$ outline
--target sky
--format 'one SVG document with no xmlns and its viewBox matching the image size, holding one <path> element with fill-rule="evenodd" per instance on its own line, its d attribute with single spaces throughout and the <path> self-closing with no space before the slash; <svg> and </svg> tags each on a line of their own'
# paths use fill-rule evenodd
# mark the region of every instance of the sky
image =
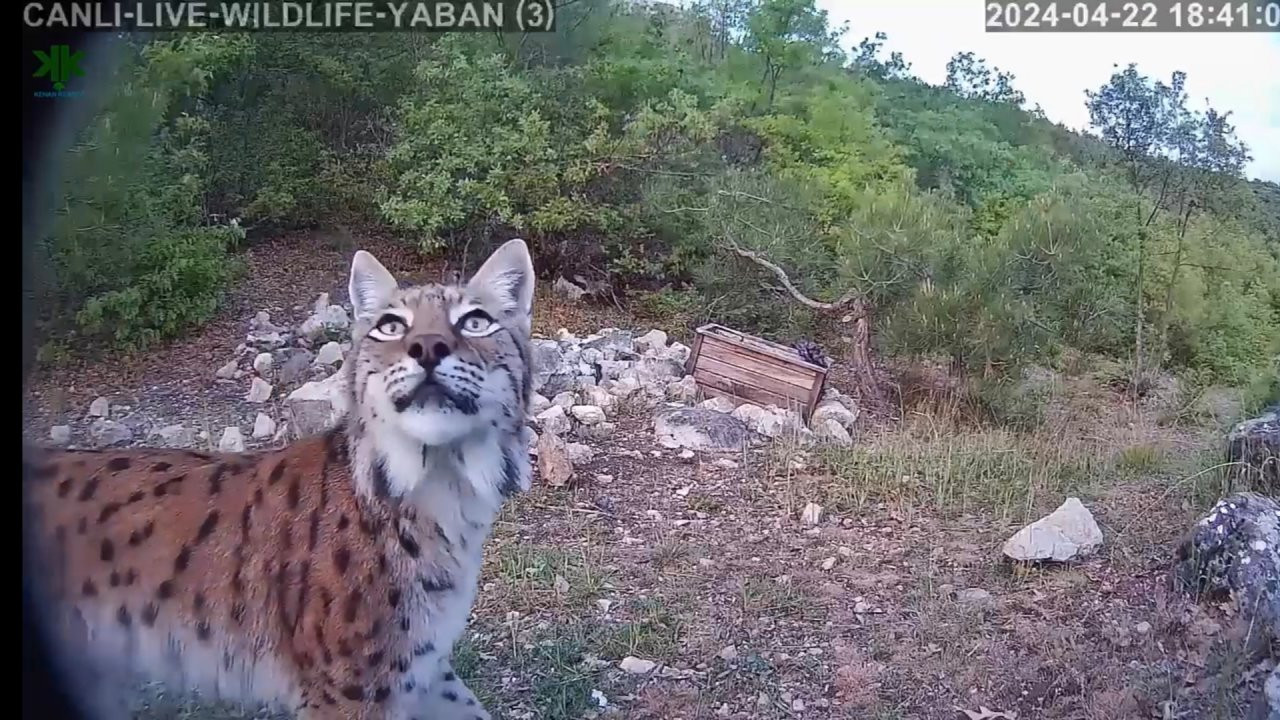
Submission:
<svg viewBox="0 0 1280 720">
<path fill-rule="evenodd" d="M 1247 144 L 1254 159 L 1244 170 L 1250 178 L 1280 182 L 1280 33 L 1247 32 L 1223 33 L 987 33 L 984 28 L 984 3 L 976 0 L 816 0 L 817 7 L 827 11 L 829 24 L 834 28 L 847 21 L 850 30 L 843 40 L 847 50 L 879 30 L 888 34 L 881 56 L 898 50 L 911 65 L 911 72 L 932 85 L 944 82 L 947 62 L 956 52 L 972 51 L 990 65 L 1015 75 L 1014 86 L 1027 96 L 1027 108 L 1039 103 L 1049 119 L 1079 131 L 1089 124 L 1084 91 L 1104 85 L 1114 70 L 1134 61 L 1142 74 L 1167 81 L 1176 69 L 1187 73 L 1186 87 L 1192 108 L 1203 109 L 1206 103 L 1220 111 L 1231 111 L 1238 137 Z"/>
</svg>

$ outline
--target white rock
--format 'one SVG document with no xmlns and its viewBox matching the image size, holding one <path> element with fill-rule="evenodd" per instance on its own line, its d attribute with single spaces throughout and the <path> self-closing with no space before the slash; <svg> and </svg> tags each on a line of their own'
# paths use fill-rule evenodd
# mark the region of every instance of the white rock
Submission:
<svg viewBox="0 0 1280 720">
<path fill-rule="evenodd" d="M 55 425 L 50 428 L 49 437 L 51 442 L 56 445 L 67 445 L 71 439 L 71 427 L 68 425 Z"/>
<path fill-rule="evenodd" d="M 557 330 L 556 337 L 557 341 L 562 342 L 569 342 L 571 343 L 576 340 L 573 334 L 565 328 L 562 327 Z"/>
<path fill-rule="evenodd" d="M 656 662 L 631 656 L 626 656 L 619 664 L 620 669 L 630 674 L 646 674 L 652 672 L 657 666 Z"/>
<path fill-rule="evenodd" d="M 553 405 L 536 416 L 535 419 L 540 429 L 545 433 L 563 434 L 569 431 L 572 426 L 570 419 L 561 405 Z"/>
<path fill-rule="evenodd" d="M 821 569 L 825 571 L 829 571 L 834 568 L 837 559 L 833 556 L 824 559 L 821 564 Z"/>
<path fill-rule="evenodd" d="M 1062 562 L 1091 554 L 1103 543 L 1103 535 L 1088 509 L 1076 497 L 1070 497 L 1052 513 L 1024 527 L 1007 540 L 1003 547 L 1004 555 L 1018 561 L 1038 561 L 1047 560 Z"/>
<path fill-rule="evenodd" d="M 691 348 L 679 342 L 673 342 L 666 350 L 665 357 L 682 365 L 683 366 L 688 360 L 691 354 Z"/>
<path fill-rule="evenodd" d="M 687 375 L 679 380 L 667 384 L 665 393 L 667 399 L 684 403 L 690 403 L 696 400 L 698 389 L 697 383 L 693 376 Z"/>
<path fill-rule="evenodd" d="M 809 501 L 803 509 L 801 515 L 801 520 L 805 525 L 814 526 L 818 525 L 822 520 L 824 509 L 821 505 Z"/>
<path fill-rule="evenodd" d="M 728 458 L 719 458 L 714 460 L 712 464 L 717 467 L 725 469 L 735 469 L 739 467 L 737 462 Z"/>
<path fill-rule="evenodd" d="M 995 599 L 989 591 L 981 588 L 968 588 L 957 591 L 956 596 L 957 601 L 963 604 L 974 607 L 989 607 L 995 604 Z"/>
<path fill-rule="evenodd" d="M 244 439 L 239 428 L 234 426 L 225 427 L 218 444 L 219 451 L 224 452 L 243 452 L 245 449 Z"/>
<path fill-rule="evenodd" d="M 564 441 L 554 432 L 544 432 L 538 440 L 537 452 L 537 463 L 540 481 L 553 487 L 565 486 L 573 477 L 573 464 L 569 456 L 567 447 Z"/>
<path fill-rule="evenodd" d="M 858 420 L 858 414 L 842 401 L 846 398 L 838 397 L 820 402 L 811 416 L 810 425 L 816 428 L 828 420 L 834 421 L 846 430 L 850 431 L 855 428 Z"/>
<path fill-rule="evenodd" d="M 259 412 L 256 416 L 251 436 L 255 439 L 264 439 L 272 437 L 276 431 L 276 423 L 268 415 Z"/>
<path fill-rule="evenodd" d="M 270 314 L 264 310 L 256 313 L 251 325 L 256 329 L 275 329 L 270 319 Z"/>
<path fill-rule="evenodd" d="M 326 343 L 318 350 L 314 360 L 315 364 L 328 366 L 333 365 L 342 360 L 343 355 L 341 347 L 339 343 L 335 341 L 331 341 Z"/>
<path fill-rule="evenodd" d="M 233 379 L 235 376 L 238 369 L 237 361 L 233 359 L 229 361 L 222 366 L 215 372 L 215 376 L 222 379 Z"/>
<path fill-rule="evenodd" d="M 641 383 L 634 377 L 626 377 L 607 381 L 601 384 L 601 387 L 611 394 L 619 398 L 628 398 L 642 389 Z"/>
<path fill-rule="evenodd" d="M 90 428 L 90 435 L 98 445 L 111 446 L 129 442 L 133 436 L 132 430 L 124 424 L 103 418 L 99 418 L 93 422 Z"/>
<path fill-rule="evenodd" d="M 589 426 L 598 425 L 606 420 L 606 416 L 604 410 L 598 406 L 590 405 L 576 405 L 570 408 L 570 413 L 576 420 L 584 425 Z"/>
<path fill-rule="evenodd" d="M 833 444 L 847 446 L 853 444 L 853 439 L 848 430 L 837 421 L 828 417 L 815 425 L 814 433 L 817 439 L 821 441 Z"/>
<path fill-rule="evenodd" d="M 528 410 L 530 414 L 535 416 L 548 408 L 552 404 L 550 400 L 538 393 L 533 393 L 531 397 Z"/>
<path fill-rule="evenodd" d="M 269 332 L 257 331 L 253 331 L 247 336 L 246 340 L 249 345 L 260 350 L 273 350 L 282 347 L 286 342 L 281 333 L 273 331 Z"/>
<path fill-rule="evenodd" d="M 599 407 L 603 410 L 607 411 L 617 403 L 617 397 L 611 394 L 606 390 L 597 386 L 592 385 L 583 387 L 580 394 L 585 405 L 591 405 Z"/>
<path fill-rule="evenodd" d="M 576 394 L 573 392 L 565 391 L 557 394 L 552 398 L 551 403 L 562 408 L 563 410 L 567 411 L 578 403 Z"/>
<path fill-rule="evenodd" d="M 156 429 L 152 434 L 158 436 L 163 444 L 168 447 L 189 447 L 195 444 L 195 433 L 179 423 L 166 426 Z"/>
<path fill-rule="evenodd" d="M 735 645 L 728 645 L 721 649 L 717 654 L 719 658 L 727 662 L 732 662 L 738 658 L 738 654 Z"/>
<path fill-rule="evenodd" d="M 583 438 L 588 439 L 601 440 L 610 436 L 616 429 L 616 424 L 611 422 L 606 421 L 593 426 L 584 426 L 579 428 L 578 432 Z"/>
<path fill-rule="evenodd" d="M 260 375 L 264 375 L 270 372 L 273 366 L 274 360 L 273 356 L 269 353 L 264 352 L 257 354 L 252 362 L 253 369 Z"/>
<path fill-rule="evenodd" d="M 332 427 L 345 416 L 349 408 L 347 372 L 338 371 L 323 380 L 307 382 L 289 395 L 286 402 L 290 415 L 292 428 L 299 438 L 322 432 Z"/>
<path fill-rule="evenodd" d="M 736 404 L 732 399 L 722 396 L 718 396 L 704 400 L 696 406 L 722 413 L 731 413 L 736 409 Z"/>
<path fill-rule="evenodd" d="M 245 398 L 247 402 L 258 404 L 265 402 L 270 398 L 273 389 L 271 384 L 259 377 L 253 377 L 250 388 Z"/>
<path fill-rule="evenodd" d="M 633 340 L 634 346 L 637 352 L 645 353 L 659 351 L 665 349 L 668 341 L 667 333 L 661 330 L 655 329 Z"/>
<path fill-rule="evenodd" d="M 104 396 L 100 396 L 91 402 L 88 412 L 89 417 L 108 417 L 110 414 L 110 401 Z"/>
<path fill-rule="evenodd" d="M 580 443 L 568 442 L 565 447 L 567 454 L 571 463 L 575 466 L 591 462 L 595 455 L 595 450 L 588 445 Z"/>
<path fill-rule="evenodd" d="M 720 413 L 702 408 L 675 408 L 662 411 L 654 416 L 654 432 L 659 444 L 669 449 L 682 448 L 713 452 L 740 452 L 746 446 L 748 435 L 746 427 L 739 421 L 726 414 Z"/>
<path fill-rule="evenodd" d="M 695 457 L 694 451 L 686 449 L 678 453 L 678 457 L 682 459 L 691 459 Z"/>
</svg>

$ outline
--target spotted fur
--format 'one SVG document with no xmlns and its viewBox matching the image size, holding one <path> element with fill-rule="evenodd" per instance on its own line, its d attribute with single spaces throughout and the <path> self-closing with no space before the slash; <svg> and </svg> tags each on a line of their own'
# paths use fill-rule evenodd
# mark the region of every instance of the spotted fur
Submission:
<svg viewBox="0 0 1280 720">
<path fill-rule="evenodd" d="M 449 658 L 474 602 L 483 545 L 504 499 L 528 487 L 531 473 L 522 430 L 530 390 L 529 327 L 534 277 L 525 244 L 515 239 L 497 250 L 466 285 L 402 288 L 370 254 L 360 251 L 353 260 L 349 292 L 355 309 L 353 348 L 346 364 L 352 411 L 339 427 L 276 450 L 231 454 L 148 448 L 105 451 L 30 449 L 25 458 L 27 516 L 51 612 L 49 624 L 86 682 L 98 718 L 126 717 L 112 692 L 133 677 L 123 670 L 215 697 L 283 705 L 304 720 L 487 720 L 491 716 L 454 672 Z"/>
</svg>

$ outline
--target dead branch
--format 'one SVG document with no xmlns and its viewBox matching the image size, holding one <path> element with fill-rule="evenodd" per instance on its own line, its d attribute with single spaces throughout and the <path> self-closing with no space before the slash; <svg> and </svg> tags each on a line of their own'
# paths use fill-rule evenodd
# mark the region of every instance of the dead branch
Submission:
<svg viewBox="0 0 1280 720">
<path fill-rule="evenodd" d="M 761 255 L 729 241 L 725 246 L 736 254 L 753 262 L 770 271 L 778 280 L 789 294 L 797 301 L 806 306 L 816 310 L 829 311 L 841 310 L 852 306 L 857 318 L 866 313 L 862 301 L 862 294 L 856 290 L 850 290 L 834 302 L 825 302 L 812 299 L 805 295 L 792 283 L 784 270 Z"/>
</svg>

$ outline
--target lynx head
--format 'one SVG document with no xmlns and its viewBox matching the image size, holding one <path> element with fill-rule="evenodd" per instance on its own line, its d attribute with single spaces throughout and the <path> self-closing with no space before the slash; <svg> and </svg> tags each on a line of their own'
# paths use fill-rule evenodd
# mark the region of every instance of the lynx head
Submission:
<svg viewBox="0 0 1280 720">
<path fill-rule="evenodd" d="M 357 251 L 350 268 L 349 293 L 354 310 L 351 389 L 354 395 L 354 412 L 362 424 L 389 443 L 433 447 L 455 444 L 490 433 L 519 433 L 523 423 L 531 385 L 530 350 L 531 310 L 535 278 L 528 247 L 521 239 L 512 239 L 496 250 L 464 285 L 433 284 L 401 288 L 390 272 L 367 251 Z"/>
</svg>

